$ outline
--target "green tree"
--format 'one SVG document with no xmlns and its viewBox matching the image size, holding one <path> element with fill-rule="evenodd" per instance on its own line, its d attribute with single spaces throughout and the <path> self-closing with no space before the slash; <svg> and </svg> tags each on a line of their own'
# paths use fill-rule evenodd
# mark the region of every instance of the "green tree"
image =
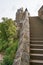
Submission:
<svg viewBox="0 0 43 65">
<path fill-rule="evenodd" d="M 7 39 L 11 41 L 12 40 L 16 37 L 17 31 L 17 29 L 15 25 L 13 20 L 11 19 L 6 18 L 2 18 L 3 20 L 3 24 L 4 28 L 3 26 L 4 29 L 3 29 L 6 35 L 6 37 L 9 38 Z"/>
<path fill-rule="evenodd" d="M 0 23 L 0 52 L 3 52 L 5 55 L 4 56 L 2 65 L 12 65 L 15 55 L 16 52 L 18 47 L 18 41 L 19 41 L 17 37 L 17 28 L 14 21 L 12 19 L 4 18 L 3 16 L 2 21 L 2 23 Z"/>
</svg>

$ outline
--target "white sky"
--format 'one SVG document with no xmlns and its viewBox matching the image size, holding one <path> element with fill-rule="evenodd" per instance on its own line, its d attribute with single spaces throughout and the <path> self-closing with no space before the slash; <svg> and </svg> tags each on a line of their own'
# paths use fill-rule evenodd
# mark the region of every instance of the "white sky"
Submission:
<svg viewBox="0 0 43 65">
<path fill-rule="evenodd" d="M 15 15 L 17 10 L 18 9 L 22 7 L 25 9 L 26 8 L 27 8 L 31 16 L 37 16 L 38 15 L 38 11 L 39 9 L 43 4 L 43 0 L 0 0 L 0 22 L 2 17 L 6 17 L 15 19 Z"/>
</svg>

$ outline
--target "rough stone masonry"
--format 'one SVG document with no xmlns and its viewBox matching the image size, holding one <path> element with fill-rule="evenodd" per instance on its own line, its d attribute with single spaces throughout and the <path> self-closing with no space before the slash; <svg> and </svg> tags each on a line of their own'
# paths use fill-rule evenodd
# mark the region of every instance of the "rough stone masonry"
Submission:
<svg viewBox="0 0 43 65">
<path fill-rule="evenodd" d="M 14 62 L 13 65 L 29 65 L 30 55 L 29 54 L 30 53 L 30 50 L 29 50 L 30 48 L 29 47 L 30 47 L 30 32 L 29 32 L 30 30 L 29 30 L 29 13 L 28 13 L 28 10 L 26 8 L 25 11 L 23 12 L 23 8 L 20 9 L 17 11 L 17 15 L 19 11 L 19 15 L 20 15 L 17 19 L 18 19 L 17 21 L 19 25 L 22 25 L 20 26 L 20 40 L 19 40 L 19 46 L 17 51 L 16 56 L 14 60 Z M 20 16 L 22 16 L 20 17 Z M 19 19 L 20 18 L 20 19 Z M 18 21 L 19 20 L 19 21 Z"/>
</svg>

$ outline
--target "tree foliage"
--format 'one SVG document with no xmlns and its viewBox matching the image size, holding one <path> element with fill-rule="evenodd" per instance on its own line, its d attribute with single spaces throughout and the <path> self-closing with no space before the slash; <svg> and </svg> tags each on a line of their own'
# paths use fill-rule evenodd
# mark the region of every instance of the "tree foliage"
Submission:
<svg viewBox="0 0 43 65">
<path fill-rule="evenodd" d="M 17 28 L 15 24 L 14 20 L 3 17 L 2 20 L 4 22 L 0 23 L 0 52 L 3 52 L 3 50 L 5 54 L 3 62 L 4 62 L 3 65 L 12 65 L 13 60 L 15 56 L 16 50 L 17 52 L 18 44 L 17 32 Z M 8 60 L 8 61 L 7 62 L 7 60 Z"/>
</svg>

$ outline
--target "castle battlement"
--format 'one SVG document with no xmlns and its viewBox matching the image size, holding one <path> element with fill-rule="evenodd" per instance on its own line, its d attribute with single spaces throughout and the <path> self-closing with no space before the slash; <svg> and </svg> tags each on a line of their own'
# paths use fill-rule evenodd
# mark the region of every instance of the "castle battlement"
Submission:
<svg viewBox="0 0 43 65">
<path fill-rule="evenodd" d="M 19 23 L 20 23 L 20 21 L 24 19 L 29 17 L 30 14 L 28 12 L 27 7 L 24 12 L 23 9 L 23 8 L 21 8 L 17 10 L 16 15 L 16 22 Z"/>
</svg>

